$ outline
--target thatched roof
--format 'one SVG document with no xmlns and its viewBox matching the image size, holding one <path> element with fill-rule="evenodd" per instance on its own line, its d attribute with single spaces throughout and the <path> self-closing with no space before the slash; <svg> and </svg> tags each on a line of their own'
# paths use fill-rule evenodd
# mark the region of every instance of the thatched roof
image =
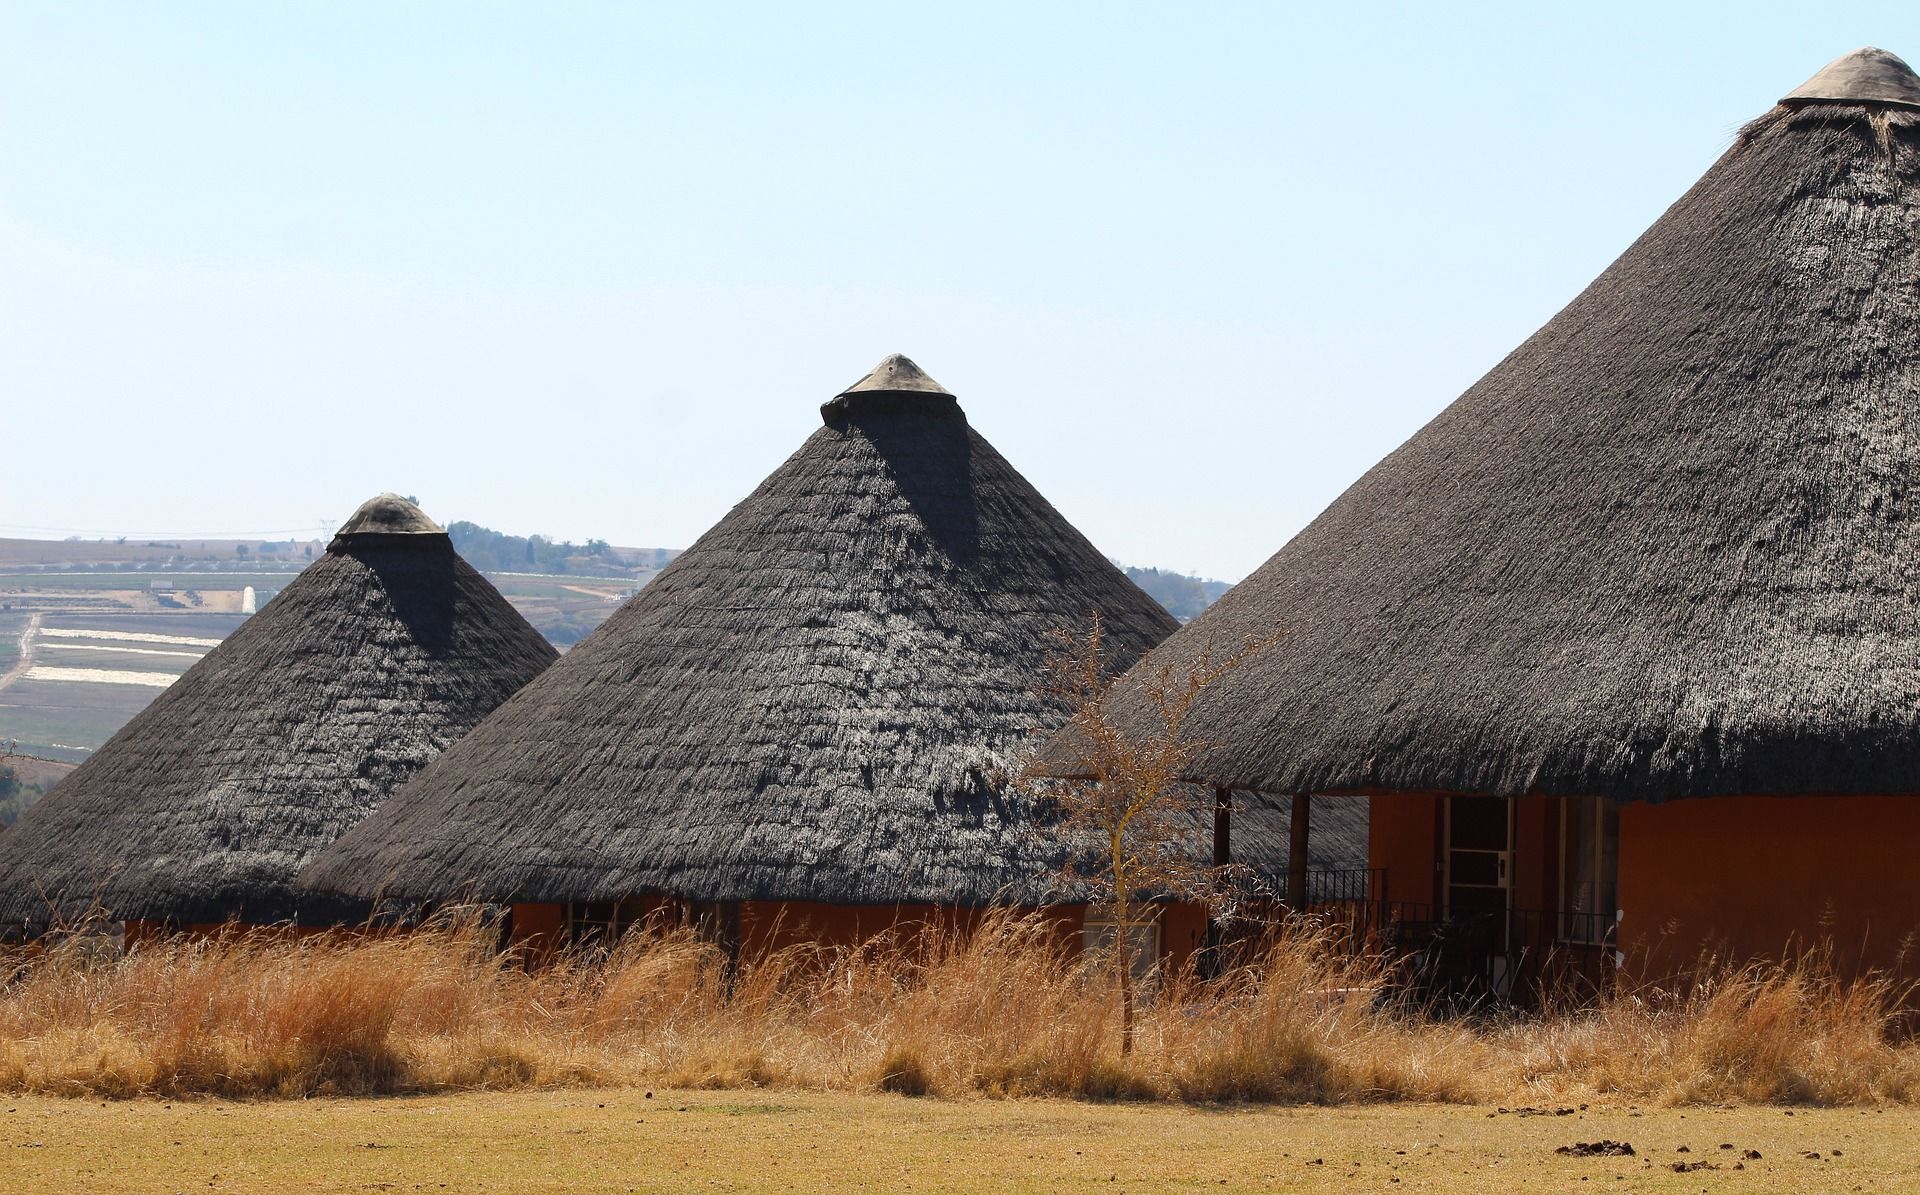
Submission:
<svg viewBox="0 0 1920 1195">
<path fill-rule="evenodd" d="M 1278 792 L 1371 788 L 1603 794 L 1649 800 L 1715 793 L 1920 792 L 1920 202 L 1920 80 L 1889 54 L 1863 50 L 1748 126 L 1709 172 L 1573 302 L 1411 439 L 1366 474 L 1268 562 L 1154 654 L 1156 665 L 1284 629 L 1287 637 L 1204 694 L 1188 726 L 1206 743 L 1198 776 Z"/>
<path fill-rule="evenodd" d="M 458 557 L 445 534 L 406 500 L 383 494 L 358 510 L 318 560 L 195 665 L 0 837 L 0 924 L 37 927 L 49 918 L 49 899 L 71 918 L 97 898 L 115 917 L 203 922 L 228 920 L 321 922 L 358 915 L 354 906 L 296 891 L 293 877 L 315 850 L 361 819 L 392 790 L 548 665 L 556 653 L 489 583 Z"/>
<path fill-rule="evenodd" d="M 995 783 L 1031 731 L 1059 725 L 1065 712 L 1036 693 L 1056 630 L 1080 631 L 1101 611 L 1114 654 L 1129 661 L 1172 631 L 1176 622 L 1117 570 L 969 425 L 956 400 L 905 358 L 895 356 L 823 407 L 824 425 L 748 497 L 597 630 L 369 819 L 322 854 L 302 880 L 324 890 L 419 899 L 599 900 L 657 891 L 699 900 L 788 899 L 864 904 L 1042 899 L 1056 862 L 1030 826 L 1023 802 Z"/>
</svg>

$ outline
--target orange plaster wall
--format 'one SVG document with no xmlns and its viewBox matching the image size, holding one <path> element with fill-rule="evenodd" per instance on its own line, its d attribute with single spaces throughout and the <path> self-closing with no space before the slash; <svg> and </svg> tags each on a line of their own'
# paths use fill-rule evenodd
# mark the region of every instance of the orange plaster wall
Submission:
<svg viewBox="0 0 1920 1195">
<path fill-rule="evenodd" d="M 1437 872 L 1440 798 L 1430 793 L 1388 793 L 1374 794 L 1370 799 L 1368 865 L 1371 870 L 1385 872 L 1385 892 L 1373 894 L 1376 899 L 1436 906 L 1439 900 Z"/>
<path fill-rule="evenodd" d="M 517 904 L 512 905 L 509 935 L 510 945 L 538 954 L 553 950 L 562 940 L 565 918 L 564 906 L 557 903 Z"/>
<path fill-rule="evenodd" d="M 1620 829 L 1620 901 L 1625 914 L 1620 931 L 1628 971 L 1653 979 L 1694 962 L 1704 945 L 1724 945 L 1735 959 L 1778 958 L 1790 948 L 1831 937 L 1837 964 L 1845 971 L 1894 965 L 1904 936 L 1920 930 L 1920 870 L 1914 859 L 1920 840 L 1920 797 L 1896 796 L 1748 796 L 1684 799 L 1658 805 L 1635 803 L 1622 807 Z"/>
<path fill-rule="evenodd" d="M 888 906 L 838 906 L 807 902 L 743 902 L 741 906 L 741 936 L 743 948 L 748 954 L 798 943 L 841 946 L 854 944 L 895 927 L 936 924 L 963 931 L 976 927 L 984 910 L 923 904 Z M 1192 951 L 1204 946 L 1208 919 L 1204 906 L 1183 903 L 1163 907 L 1162 952 L 1170 964 L 1183 964 Z M 1085 906 L 1075 905 L 1047 908 L 1055 937 L 1063 945 L 1077 949 L 1085 919 Z"/>
<path fill-rule="evenodd" d="M 937 924 L 965 930 L 978 922 L 976 911 L 945 909 L 936 905 L 840 906 L 809 902 L 742 902 L 740 908 L 740 935 L 743 952 L 751 956 L 790 945 L 807 943 L 831 946 L 851 946 L 897 926 Z"/>
<path fill-rule="evenodd" d="M 1562 850 L 1560 831 L 1560 802 L 1556 797 L 1526 796 L 1517 799 L 1514 806 L 1513 907 L 1524 910 L 1553 910 L 1559 907 L 1559 862 Z"/>
<path fill-rule="evenodd" d="M 1372 795 L 1370 811 L 1369 869 L 1385 871 L 1386 892 L 1371 894 L 1377 899 L 1438 907 L 1442 903 L 1440 859 L 1445 794 L 1426 792 L 1385 792 Z M 1548 910 L 1558 908 L 1561 846 L 1560 803 L 1556 798 L 1535 795 L 1514 799 L 1512 901 L 1516 909 Z"/>
<path fill-rule="evenodd" d="M 748 957 L 797 943 L 848 947 L 897 927 L 939 925 L 964 932 L 977 926 L 984 910 L 924 904 L 877 906 L 840 906 L 809 902 L 742 902 L 740 906 L 740 937 L 742 950 Z M 1205 944 L 1209 917 L 1203 905 L 1183 903 L 1163 906 L 1162 937 L 1163 956 L 1169 965 L 1182 965 Z M 565 913 L 563 904 L 514 904 L 510 942 L 537 955 L 556 946 L 564 937 Z M 1058 942 L 1077 950 L 1085 919 L 1085 906 L 1057 906 L 1046 910 Z M 672 903 L 655 899 L 646 902 L 649 909 Z"/>
<path fill-rule="evenodd" d="M 1182 902 L 1165 906 L 1162 916 L 1162 954 L 1166 966 L 1176 969 L 1186 966 L 1194 954 L 1206 946 L 1209 918 L 1206 906 L 1195 903 Z"/>
</svg>

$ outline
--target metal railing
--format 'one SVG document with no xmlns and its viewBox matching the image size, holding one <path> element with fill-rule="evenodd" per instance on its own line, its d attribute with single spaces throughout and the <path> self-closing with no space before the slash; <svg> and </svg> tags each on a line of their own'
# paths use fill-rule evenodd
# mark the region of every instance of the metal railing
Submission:
<svg viewBox="0 0 1920 1195">
<path fill-rule="evenodd" d="M 1436 904 L 1383 899 L 1387 873 L 1382 869 L 1343 869 L 1309 872 L 1307 906 L 1300 911 L 1331 931 L 1352 950 L 1376 953 L 1390 960 L 1404 986 L 1420 998 L 1453 1008 L 1508 1004 L 1535 1006 L 1543 1003 L 1588 1001 L 1611 981 L 1615 963 L 1613 918 L 1607 914 L 1513 907 L 1505 910 L 1451 910 Z M 1261 905 L 1279 909 L 1285 902 L 1263 891 L 1245 906 L 1249 912 Z"/>
<path fill-rule="evenodd" d="M 1557 911 L 1517 908 L 1463 912 L 1404 902 L 1386 902 L 1370 907 L 1378 940 L 1389 956 L 1397 958 L 1408 983 L 1426 996 L 1452 1004 L 1508 1003 L 1525 1005 L 1591 999 L 1610 979 L 1613 967 L 1611 921 L 1592 914 L 1571 915 L 1584 925 Z"/>
</svg>

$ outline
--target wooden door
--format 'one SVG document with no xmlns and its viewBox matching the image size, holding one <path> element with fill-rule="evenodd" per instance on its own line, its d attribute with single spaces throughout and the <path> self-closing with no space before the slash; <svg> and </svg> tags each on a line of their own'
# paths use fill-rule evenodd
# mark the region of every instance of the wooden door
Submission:
<svg viewBox="0 0 1920 1195">
<path fill-rule="evenodd" d="M 1447 799 L 1445 835 L 1445 920 L 1473 932 L 1482 948 L 1495 955 L 1506 954 L 1513 876 L 1513 802 L 1505 798 L 1481 796 L 1455 796 Z"/>
</svg>

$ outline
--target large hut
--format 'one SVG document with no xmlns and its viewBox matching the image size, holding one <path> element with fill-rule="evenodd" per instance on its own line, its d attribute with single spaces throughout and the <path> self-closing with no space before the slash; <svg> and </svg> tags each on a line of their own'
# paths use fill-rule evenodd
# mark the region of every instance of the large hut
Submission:
<svg viewBox="0 0 1920 1195">
<path fill-rule="evenodd" d="M 319 897 L 296 889 L 294 876 L 316 850 L 362 819 L 394 789 L 550 664 L 557 654 L 490 584 L 457 555 L 447 534 L 408 500 L 386 493 L 361 506 L 314 563 L 169 687 L 0 838 L 0 923 L 28 933 L 96 911 L 126 922 L 133 938 L 163 927 L 200 929 L 232 921 L 313 926 L 363 918 L 366 902 Z"/>
<path fill-rule="evenodd" d="M 1830 937 L 1843 967 L 1894 963 L 1920 917 L 1909 852 L 1920 828 L 1920 83 L 1893 54 L 1866 48 L 1836 61 L 1741 131 L 1717 163 L 1584 292 L 1446 410 L 1361 478 L 1259 570 L 1142 664 L 1179 666 L 1207 644 L 1283 636 L 1203 695 L 1188 725 L 1206 743 L 1195 778 L 1294 799 L 1306 810 L 1369 796 L 1375 893 L 1407 930 L 1469 940 L 1487 979 L 1510 983 L 1535 958 L 1585 947 L 1649 976 L 1688 962 L 1703 945 L 1754 958 Z"/>
<path fill-rule="evenodd" d="M 1059 849 L 1034 829 L 1029 805 L 1005 783 L 1030 732 L 1059 726 L 1067 712 L 1038 692 L 1057 631 L 1082 632 L 1098 611 L 1113 655 L 1124 665 L 1171 633 L 1177 623 L 1086 541 L 969 423 L 956 399 L 906 358 L 894 355 L 821 408 L 824 422 L 786 462 L 613 617 L 363 823 L 323 852 L 302 879 L 319 890 L 427 901 L 467 898 L 513 905 L 513 933 L 522 938 L 622 924 L 664 908 L 703 919 L 749 947 L 766 942 L 775 923 L 818 940 L 838 941 L 944 910 L 1059 904 Z M 1161 928 L 1169 953 L 1200 940 L 1205 916 L 1182 905 Z"/>
</svg>

